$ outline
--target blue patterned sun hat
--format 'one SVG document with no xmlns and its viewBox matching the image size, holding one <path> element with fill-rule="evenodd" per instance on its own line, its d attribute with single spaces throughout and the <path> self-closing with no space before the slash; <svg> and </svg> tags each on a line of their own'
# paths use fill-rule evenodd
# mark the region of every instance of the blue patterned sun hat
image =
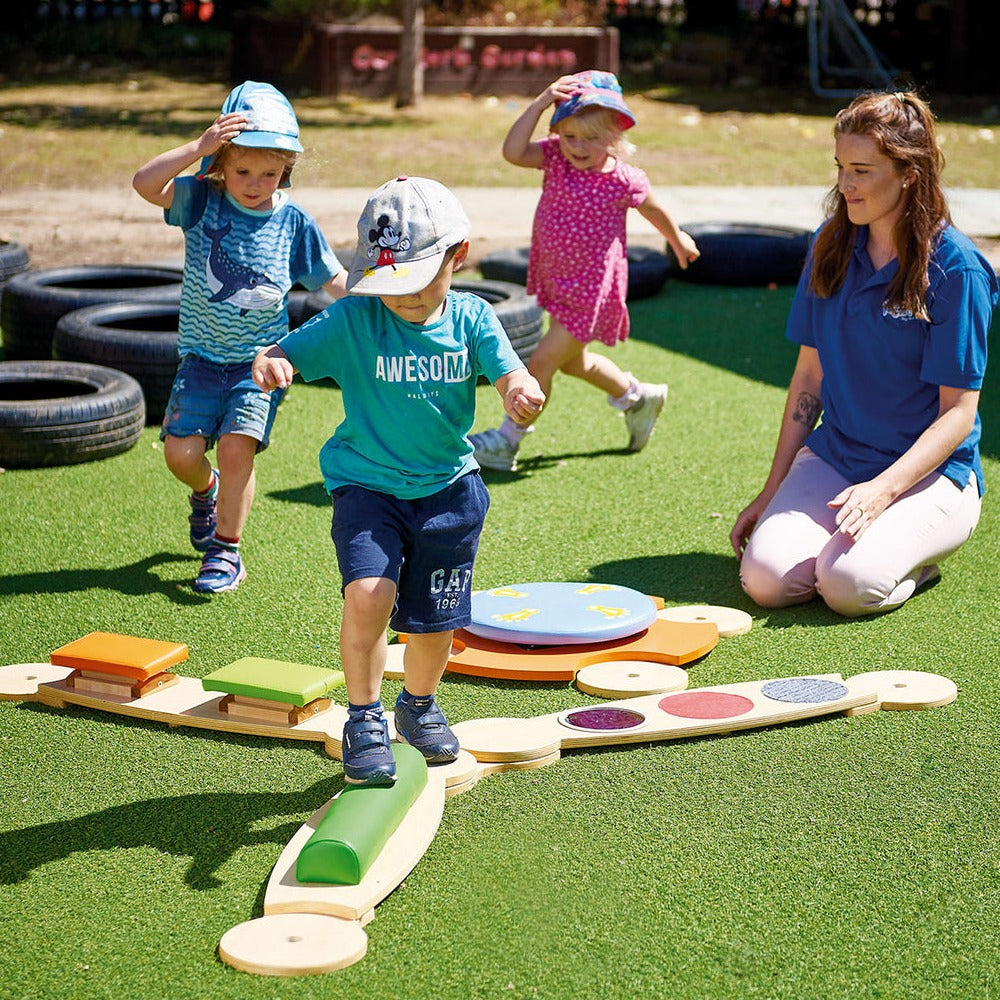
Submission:
<svg viewBox="0 0 1000 1000">
<path fill-rule="evenodd" d="M 619 125 L 623 131 L 635 125 L 637 120 L 625 103 L 621 87 L 615 75 L 609 72 L 597 70 L 587 70 L 573 75 L 577 82 L 573 96 L 559 104 L 551 118 L 550 127 L 570 116 L 589 107 L 605 107 L 618 112 Z"/>
<path fill-rule="evenodd" d="M 299 126 L 290 102 L 282 93 L 270 84 L 256 81 L 246 81 L 230 91 L 221 109 L 221 114 L 240 113 L 248 120 L 241 133 L 231 140 L 232 144 L 247 148 L 273 149 L 299 153 L 304 151 L 299 138 Z M 203 158 L 200 174 L 208 173 L 215 158 L 215 155 Z M 288 186 L 287 179 L 281 186 Z"/>
</svg>

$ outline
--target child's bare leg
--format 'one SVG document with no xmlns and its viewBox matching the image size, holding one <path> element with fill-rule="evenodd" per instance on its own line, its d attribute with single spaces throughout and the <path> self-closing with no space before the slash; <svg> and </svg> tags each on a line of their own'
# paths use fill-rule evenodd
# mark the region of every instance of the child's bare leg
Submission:
<svg viewBox="0 0 1000 1000">
<path fill-rule="evenodd" d="M 369 705 L 380 700 L 381 687 L 387 652 L 386 628 L 396 599 L 396 587 L 392 580 L 380 577 L 371 577 L 351 581 L 344 590 L 344 609 L 340 637 L 340 649 L 349 702 L 355 705 Z"/>
<path fill-rule="evenodd" d="M 627 391 L 631 384 L 631 379 L 609 358 L 589 351 L 586 345 L 572 337 L 562 324 L 552 318 L 549 330 L 539 343 L 532 355 L 527 367 L 548 397 L 551 392 L 552 380 L 556 371 L 561 371 L 567 374 L 584 380 L 610 395 L 617 397 Z"/>
<path fill-rule="evenodd" d="M 614 361 L 603 355 L 592 352 L 583 344 L 575 340 L 558 321 L 552 319 L 549 330 L 534 352 L 528 366 L 546 393 L 547 398 L 551 399 L 551 380 L 556 370 L 583 380 L 606 393 L 609 403 L 625 414 L 629 434 L 628 451 L 640 451 L 648 442 L 667 396 L 667 385 L 652 385 L 638 382 L 630 373 L 623 372 Z M 523 430 L 515 427 L 508 419 L 500 430 L 505 439 L 517 438 L 518 443 Z"/>
<path fill-rule="evenodd" d="M 217 444 L 217 458 L 220 476 L 217 504 L 217 533 L 226 539 L 239 539 L 248 517 L 255 490 L 254 461 L 258 444 L 257 440 L 246 435 L 231 433 L 222 435 Z"/>
<path fill-rule="evenodd" d="M 561 370 L 566 374 L 583 380 L 601 390 L 615 399 L 627 392 L 633 383 L 633 379 L 625 373 L 608 357 L 589 351 L 585 346 L 581 353 L 562 366 Z"/>
<path fill-rule="evenodd" d="M 627 406 L 639 399 L 638 384 L 607 357 L 589 352 L 585 344 L 575 339 L 558 320 L 551 318 L 548 331 L 536 347 L 527 365 L 528 371 L 535 377 L 550 404 L 554 374 L 559 371 L 584 380 L 605 392 L 620 406 Z M 499 428 L 472 435 L 476 458 L 482 467 L 503 470 L 516 470 L 516 454 L 523 438 L 531 428 L 535 417 L 518 424 L 507 415 Z"/>
<path fill-rule="evenodd" d="M 444 673 L 451 650 L 454 631 L 436 633 L 412 634 L 407 640 L 404 652 L 404 681 L 406 690 L 416 697 L 433 696 Z"/>
<path fill-rule="evenodd" d="M 169 435 L 164 439 L 164 454 L 167 466 L 173 475 L 195 492 L 203 492 L 210 486 L 212 474 L 212 467 L 206 456 L 207 443 L 205 438 L 199 435 L 180 437 Z"/>
</svg>

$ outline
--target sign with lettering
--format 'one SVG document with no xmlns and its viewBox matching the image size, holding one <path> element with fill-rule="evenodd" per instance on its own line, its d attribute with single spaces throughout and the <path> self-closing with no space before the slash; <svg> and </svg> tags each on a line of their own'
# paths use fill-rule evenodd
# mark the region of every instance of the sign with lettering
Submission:
<svg viewBox="0 0 1000 1000">
<path fill-rule="evenodd" d="M 422 62 L 425 93 L 536 94 L 558 76 L 592 67 L 619 72 L 618 31 L 614 28 L 545 28 L 435 27 L 425 29 Z M 319 24 L 306 25 L 274 21 L 252 13 L 240 18 L 234 28 L 233 79 L 266 79 L 280 86 L 306 88 L 327 96 L 343 93 L 382 97 L 395 93 L 402 27 Z"/>
</svg>

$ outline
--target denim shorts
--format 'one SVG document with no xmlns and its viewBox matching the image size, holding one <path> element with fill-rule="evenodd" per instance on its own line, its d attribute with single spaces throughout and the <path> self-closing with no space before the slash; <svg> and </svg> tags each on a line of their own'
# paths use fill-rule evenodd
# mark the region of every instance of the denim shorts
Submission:
<svg viewBox="0 0 1000 1000">
<path fill-rule="evenodd" d="M 389 624 L 396 631 L 415 633 L 445 632 L 471 623 L 471 586 L 473 566 L 486 513 L 491 500 L 478 472 L 468 473 L 439 492 L 423 498 L 406 500 L 352 485 L 334 489 L 332 532 L 344 588 L 356 579 L 379 577 L 393 580 L 397 585 L 396 605 Z"/>
<path fill-rule="evenodd" d="M 270 393 L 261 390 L 252 379 L 250 362 L 220 364 L 189 354 L 182 358 L 175 376 L 159 438 L 203 436 L 211 449 L 222 435 L 233 433 L 246 435 L 258 441 L 258 452 L 266 448 L 277 409 L 285 390 L 276 390 Z"/>
</svg>

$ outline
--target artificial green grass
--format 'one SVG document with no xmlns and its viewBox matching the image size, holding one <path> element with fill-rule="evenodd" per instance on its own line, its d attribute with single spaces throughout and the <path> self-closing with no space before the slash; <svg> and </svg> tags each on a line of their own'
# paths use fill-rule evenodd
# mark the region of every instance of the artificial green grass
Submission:
<svg viewBox="0 0 1000 1000">
<path fill-rule="evenodd" d="M 814 673 L 920 668 L 952 677 L 961 689 L 955 704 L 935 710 L 826 718 L 727 736 L 574 752 L 541 770 L 494 775 L 447 803 L 440 830 L 426 855 L 368 925 L 369 954 L 348 970 L 291 981 L 244 975 L 220 963 L 214 949 L 228 928 L 261 914 L 264 884 L 278 855 L 302 821 L 343 786 L 340 766 L 315 745 L 176 729 L 78 708 L 0 702 L 0 987 L 10 997 L 188 997 L 611 998 L 988 997 L 997 991 L 998 805 L 998 513 L 1000 422 L 996 376 L 982 394 L 988 491 L 977 533 L 944 567 L 942 580 L 889 616 L 845 622 L 819 603 L 765 613 L 742 594 L 727 536 L 733 520 L 766 475 L 794 350 L 781 336 L 791 290 L 703 288 L 671 281 L 660 296 L 633 304 L 633 337 L 613 355 L 642 379 L 670 382 L 668 408 L 650 445 L 638 456 L 624 452 L 624 423 L 592 389 L 564 378 L 524 450 L 521 473 L 486 475 L 493 500 L 477 563 L 477 587 L 541 579 L 616 582 L 661 595 L 671 604 L 714 603 L 752 612 L 754 630 L 721 643 L 690 670 L 691 687 Z M 341 414 L 337 388 L 296 384 L 278 415 L 272 446 L 258 461 L 258 494 L 244 539 L 249 580 L 235 593 L 205 599 L 189 589 L 198 563 L 187 543 L 185 491 L 167 473 L 153 428 L 125 455 L 82 466 L 6 472 L 0 479 L 4 543 L 0 548 L 0 663 L 42 662 L 56 646 L 96 629 L 187 642 L 192 653 L 182 672 L 199 677 L 244 655 L 338 667 L 339 583 L 315 454 Z M 439 696 L 452 721 L 493 716 L 528 716 L 594 702 L 567 683 L 527 684 L 447 675 Z M 483 386 L 477 426 L 493 425 L 501 411 L 493 389 Z"/>
</svg>

